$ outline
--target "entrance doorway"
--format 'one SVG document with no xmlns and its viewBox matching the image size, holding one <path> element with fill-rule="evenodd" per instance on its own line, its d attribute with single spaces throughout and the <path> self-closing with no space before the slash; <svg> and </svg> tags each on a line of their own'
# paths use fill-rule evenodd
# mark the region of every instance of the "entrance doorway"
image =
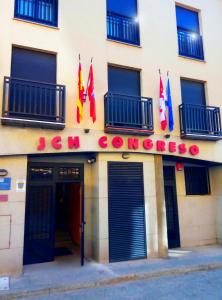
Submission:
<svg viewBox="0 0 222 300">
<path fill-rule="evenodd" d="M 75 255 L 80 255 L 81 232 L 80 233 L 81 217 L 81 183 L 56 183 L 56 192 L 55 227 L 55 251 L 54 256 Z"/>
<path fill-rule="evenodd" d="M 179 225 L 178 210 L 177 199 L 176 186 L 175 171 L 175 167 L 173 166 L 164 166 L 164 179 L 165 199 L 166 209 L 167 225 L 168 245 L 169 249 L 174 248 L 176 248 L 180 247 L 180 240 Z"/>
<path fill-rule="evenodd" d="M 83 181 L 83 166 L 79 165 L 49 164 L 31 163 L 28 169 L 27 200 L 26 206 L 25 227 L 24 252 L 24 264 L 30 264 L 53 261 L 59 256 L 73 255 L 79 259 L 82 266 L 84 263 L 84 214 Z"/>
</svg>

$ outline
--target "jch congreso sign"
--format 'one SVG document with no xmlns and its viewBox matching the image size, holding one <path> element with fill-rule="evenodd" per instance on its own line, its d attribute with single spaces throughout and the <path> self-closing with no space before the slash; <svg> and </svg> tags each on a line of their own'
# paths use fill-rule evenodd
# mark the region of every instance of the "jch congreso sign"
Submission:
<svg viewBox="0 0 222 300">
<path fill-rule="evenodd" d="M 106 136 L 101 136 L 98 140 L 98 144 L 100 148 L 104 149 L 108 149 L 112 147 L 116 149 L 120 149 L 126 146 L 128 150 L 143 150 L 150 151 L 155 150 L 159 152 L 165 152 L 176 153 L 181 155 L 189 153 L 193 156 L 197 156 L 199 154 L 200 150 L 198 146 L 194 144 L 195 145 L 188 146 L 184 143 L 177 143 L 174 141 L 168 141 L 160 140 L 154 141 L 151 139 L 145 139 L 141 140 L 137 138 L 124 138 L 120 136 L 115 136 L 110 139 Z M 65 139 L 60 136 L 56 136 L 49 140 L 44 137 L 40 137 L 38 142 L 37 151 L 43 151 L 51 145 L 52 148 L 56 150 L 61 150 L 64 146 L 71 150 L 72 149 L 81 149 L 81 141 L 79 136 L 69 136 Z"/>
</svg>

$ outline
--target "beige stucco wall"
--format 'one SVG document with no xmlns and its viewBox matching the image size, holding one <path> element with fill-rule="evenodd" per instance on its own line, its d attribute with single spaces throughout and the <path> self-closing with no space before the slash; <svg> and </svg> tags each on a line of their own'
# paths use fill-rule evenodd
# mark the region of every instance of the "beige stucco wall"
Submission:
<svg viewBox="0 0 222 300">
<path fill-rule="evenodd" d="M 222 21 L 221 17 L 222 7 L 221 1 L 215 0 L 182 0 L 178 3 L 200 10 L 201 27 L 203 35 L 205 55 L 205 62 L 179 57 L 178 52 L 175 10 L 175 1 L 171 0 L 138 0 L 141 37 L 141 47 L 130 46 L 106 40 L 106 1 L 97 0 L 91 1 L 85 0 L 81 1 L 67 0 L 59 1 L 59 25 L 57 29 L 13 19 L 14 5 L 14 0 L 0 1 L 0 40 L 5 42 L 0 44 L 0 107 L 2 98 L 3 86 L 3 77 L 10 74 L 12 44 L 45 51 L 50 51 L 57 54 L 57 82 L 66 85 L 67 90 L 66 109 L 66 118 L 67 128 L 60 134 L 65 138 L 69 135 L 80 134 L 85 145 L 78 151 L 83 152 L 87 149 L 94 151 L 98 150 L 97 144 L 92 141 L 92 137 L 103 134 L 104 118 L 103 96 L 107 91 L 107 65 L 112 64 L 130 67 L 141 70 L 141 84 L 142 96 L 153 97 L 154 103 L 155 139 L 163 138 L 163 134 L 160 130 L 158 101 L 159 85 L 158 71 L 160 67 L 164 75 L 169 69 L 171 77 L 173 104 L 175 119 L 175 130 L 170 137 L 180 143 L 179 131 L 178 106 L 181 102 L 180 83 L 180 77 L 202 80 L 207 82 L 206 87 L 207 101 L 209 105 L 221 106 L 221 96 L 218 90 L 222 76 L 222 40 L 218 33 L 222 27 Z M 76 124 L 77 73 L 79 52 L 81 53 L 85 82 L 88 75 L 88 69 L 91 57 L 94 57 L 95 88 L 97 107 L 97 121 L 94 125 L 89 118 L 89 101 L 85 105 L 85 114 L 84 121 L 80 124 Z M 23 154 L 36 152 L 36 145 L 39 137 L 43 135 L 49 138 L 59 133 L 55 131 L 36 129 L 20 129 L 0 126 L 0 138 L 5 140 L 4 146 L 0 144 L 0 153 L 9 154 L 19 153 Z M 197 158 L 222 162 L 221 149 L 222 142 L 195 142 L 200 146 L 201 152 Z M 87 136 L 82 132 L 84 128 L 91 128 L 91 136 Z M 56 152 L 51 147 L 45 152 Z M 112 147 L 106 151 L 113 151 Z M 192 144 L 192 140 L 187 143 Z"/>
<path fill-rule="evenodd" d="M 222 244 L 222 171 L 221 167 L 214 167 L 211 169 L 211 173 L 212 183 L 211 181 L 212 187 L 212 192 L 214 196 L 216 199 L 216 215 L 217 235 L 217 242 L 221 244 Z"/>
<path fill-rule="evenodd" d="M 18 156 L 16 157 L 12 157 L 9 159 L 6 157 L 0 157 L 0 166 L 8 171 L 8 177 L 11 177 L 11 191 L 0 191 L 0 195 L 8 195 L 8 202 L 0 202 L 0 226 L 1 230 L 0 237 L 0 276 L 6 274 L 12 274 L 16 275 L 22 272 L 23 258 L 24 228 L 25 212 L 25 192 L 16 192 L 16 179 L 22 180 L 26 180 L 27 164 L 27 156 Z"/>
<path fill-rule="evenodd" d="M 179 171 L 181 172 L 176 171 L 177 198 L 178 204 L 178 210 L 180 231 L 181 247 L 199 246 L 203 245 L 214 244 L 216 243 L 217 235 L 216 217 L 217 207 L 217 199 L 215 195 L 215 190 L 212 179 L 213 171 L 210 170 L 211 186 L 211 194 L 204 196 L 191 196 L 186 195 L 185 184 L 184 171 Z"/>
</svg>

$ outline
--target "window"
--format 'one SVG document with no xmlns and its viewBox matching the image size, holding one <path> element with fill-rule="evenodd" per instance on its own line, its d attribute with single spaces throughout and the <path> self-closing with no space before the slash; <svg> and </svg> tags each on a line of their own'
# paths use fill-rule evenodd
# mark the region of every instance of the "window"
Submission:
<svg viewBox="0 0 222 300">
<path fill-rule="evenodd" d="M 105 128 L 106 132 L 114 133 L 131 134 L 149 135 L 153 134 L 153 113 L 152 100 L 153 99 L 141 96 L 140 81 L 140 71 L 133 69 L 122 68 L 113 66 L 108 66 L 108 92 L 105 96 Z"/>
<path fill-rule="evenodd" d="M 202 105 L 206 105 L 205 92 L 205 87 L 203 82 L 194 81 L 190 80 L 181 79 L 181 84 L 182 102 L 185 104 L 191 104 Z"/>
<path fill-rule="evenodd" d="M 58 0 L 15 0 L 15 17 L 32 21 L 49 25 L 55 26 L 59 25 L 57 24 L 58 14 Z"/>
<path fill-rule="evenodd" d="M 109 92 L 126 95 L 136 96 L 140 96 L 140 72 L 135 70 L 129 69 L 121 68 L 110 66 L 109 65 L 108 72 L 108 84 Z"/>
<path fill-rule="evenodd" d="M 3 102 L 2 123 L 3 125 L 24 126 L 24 125 L 28 126 L 45 128 L 62 129 L 65 127 L 65 86 L 56 84 L 56 55 L 54 54 L 26 49 L 23 49 L 19 47 L 12 47 L 11 73 L 11 77 L 5 77 L 4 82 L 4 91 L 9 91 L 4 93 L 3 94 Z"/>
<path fill-rule="evenodd" d="M 186 191 L 186 195 L 206 195 L 210 193 L 210 192 L 209 171 L 207 167 L 197 167 L 191 166 L 193 167 L 184 167 L 185 177 Z"/>
<path fill-rule="evenodd" d="M 180 117 L 180 121 L 181 137 L 186 138 L 198 139 L 203 140 L 217 140 L 221 139 L 221 129 L 220 108 L 218 107 L 206 105 L 205 88 L 205 84 L 204 82 L 181 79 L 181 87 L 182 103 L 179 107 Z"/>
<path fill-rule="evenodd" d="M 119 41 L 131 44 L 140 45 L 139 32 L 139 24 L 137 18 L 137 0 L 107 0 L 107 35 L 108 39 L 116 40 Z"/>
<path fill-rule="evenodd" d="M 202 36 L 200 34 L 199 19 L 199 15 L 197 11 L 193 11 L 179 6 L 176 6 L 177 29 L 178 35 L 179 54 L 183 56 L 194 58 L 202 60 L 204 59 L 203 48 Z"/>
</svg>

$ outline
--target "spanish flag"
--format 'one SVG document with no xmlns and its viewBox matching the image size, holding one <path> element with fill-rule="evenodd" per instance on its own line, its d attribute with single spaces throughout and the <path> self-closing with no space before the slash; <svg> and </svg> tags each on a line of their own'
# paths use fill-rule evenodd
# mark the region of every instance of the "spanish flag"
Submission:
<svg viewBox="0 0 222 300">
<path fill-rule="evenodd" d="M 82 121 L 83 117 L 83 112 L 84 96 L 85 88 L 84 90 L 83 76 L 82 71 L 81 62 L 79 62 L 78 79 L 78 91 L 77 108 L 77 122 L 80 123 Z"/>
</svg>

